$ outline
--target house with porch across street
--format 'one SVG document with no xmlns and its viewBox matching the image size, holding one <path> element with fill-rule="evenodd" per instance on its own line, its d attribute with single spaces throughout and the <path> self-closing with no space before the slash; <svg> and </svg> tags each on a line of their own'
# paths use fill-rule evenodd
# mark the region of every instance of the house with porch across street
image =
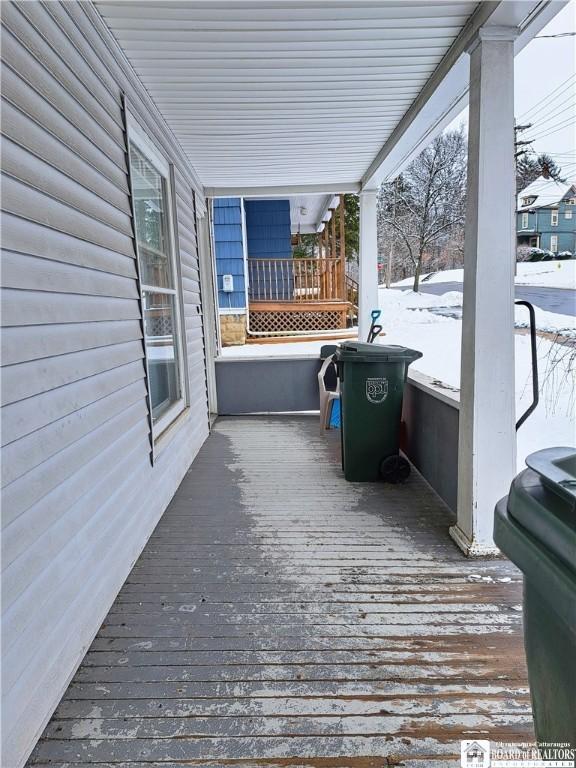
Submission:
<svg viewBox="0 0 576 768">
<path fill-rule="evenodd" d="M 341 335 L 356 319 L 357 282 L 346 272 L 344 221 L 345 211 L 344 195 L 336 196 L 329 194 L 276 199 L 216 198 L 211 205 L 221 343 L 225 346 L 285 338 L 305 338 L 328 332 L 333 338 Z M 297 252 L 303 235 L 314 236 L 313 253 L 305 256 Z"/>
<path fill-rule="evenodd" d="M 228 0 L 168 2 L 2 2 L 2 33 L 2 766 L 32 766 L 287 765 L 296 763 L 366 765 L 375 758 L 432 768 L 459 759 L 456 734 L 531 742 L 532 724 L 523 661 L 518 572 L 506 560 L 494 560 L 493 511 L 515 473 L 514 352 L 514 57 L 566 4 L 561 0 L 387 2 L 380 0 Z M 461 390 L 458 394 L 420 375 L 409 379 L 404 407 L 407 454 L 417 470 L 404 488 L 349 484 L 342 479 L 337 442 L 319 434 L 316 418 L 285 414 L 313 410 L 318 360 L 245 361 L 230 369 L 221 358 L 219 316 L 224 308 L 238 310 L 249 285 L 248 304 L 270 300 L 239 262 L 268 258 L 249 231 L 261 201 L 291 201 L 311 214 L 343 193 L 360 195 L 358 318 L 360 336 L 365 339 L 378 298 L 376 190 L 395 176 L 470 103 Z M 280 277 L 291 301 L 320 301 L 323 282 L 296 284 L 298 273 L 289 263 Z M 321 259 L 341 259 L 323 241 Z M 226 396 L 253 398 L 242 410 Z M 238 218 L 246 224 L 239 249 Z M 227 226 L 229 240 L 213 232 Z"/>
</svg>

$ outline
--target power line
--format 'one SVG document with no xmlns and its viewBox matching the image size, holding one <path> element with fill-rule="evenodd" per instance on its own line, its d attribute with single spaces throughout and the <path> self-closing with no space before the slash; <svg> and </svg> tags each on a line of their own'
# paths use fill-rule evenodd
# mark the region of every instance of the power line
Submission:
<svg viewBox="0 0 576 768">
<path fill-rule="evenodd" d="M 547 110 L 554 110 L 571 101 L 574 97 L 576 92 L 574 90 L 575 83 L 571 83 L 560 91 L 547 101 L 547 103 L 542 103 L 536 110 L 531 110 L 527 118 L 527 119 L 531 120 L 541 113 Z M 558 99 L 562 98 L 563 100 L 558 103 Z M 570 93 L 566 96 L 566 92 Z"/>
<path fill-rule="evenodd" d="M 550 130 L 549 132 L 538 135 L 532 137 L 532 141 L 539 140 L 546 137 L 558 132 L 567 128 L 573 123 L 573 119 L 569 119 L 569 120 L 555 128 L 554 130 Z"/>
<path fill-rule="evenodd" d="M 530 132 L 530 138 L 534 138 L 539 135 L 557 127 L 561 124 L 567 124 L 574 123 L 574 118 L 571 116 L 567 117 L 561 117 L 557 119 L 550 125 L 534 126 Z"/>
<path fill-rule="evenodd" d="M 537 121 L 536 125 L 538 131 L 538 127 L 554 119 L 565 112 L 570 111 L 574 112 L 574 104 L 570 104 L 569 106 L 562 109 L 541 120 Z"/>
<path fill-rule="evenodd" d="M 557 132 L 569 128 L 573 122 L 570 120 L 562 122 L 552 125 L 547 128 L 542 132 L 534 135 L 531 139 L 531 141 L 538 141 Z"/>
<path fill-rule="evenodd" d="M 528 109 L 519 116 L 521 118 L 528 114 L 532 112 L 541 104 L 547 101 L 558 91 L 565 86 L 568 82 L 576 77 L 576 74 L 572 74 L 564 81 L 546 96 L 538 101 Z"/>
</svg>

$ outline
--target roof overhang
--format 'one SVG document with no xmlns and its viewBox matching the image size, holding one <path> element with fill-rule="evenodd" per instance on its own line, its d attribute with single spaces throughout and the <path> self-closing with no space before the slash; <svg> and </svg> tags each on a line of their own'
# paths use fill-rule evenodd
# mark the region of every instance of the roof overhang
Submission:
<svg viewBox="0 0 576 768">
<path fill-rule="evenodd" d="M 371 189 L 396 176 L 466 105 L 468 96 L 468 58 L 466 51 L 481 26 L 513 26 L 519 30 L 515 50 L 520 51 L 569 0 L 505 0 L 501 2 L 466 0 L 362 0 L 229 0 L 129 3 L 98 0 L 95 4 L 104 17 L 107 34 L 113 35 L 190 160 L 208 196 L 291 197 L 301 195 L 327 195 Z"/>
</svg>

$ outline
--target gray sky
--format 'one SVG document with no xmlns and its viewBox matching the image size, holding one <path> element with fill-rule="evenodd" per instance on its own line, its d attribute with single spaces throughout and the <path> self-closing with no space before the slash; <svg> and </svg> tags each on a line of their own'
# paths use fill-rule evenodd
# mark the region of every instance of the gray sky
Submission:
<svg viewBox="0 0 576 768">
<path fill-rule="evenodd" d="M 520 124 L 533 123 L 533 127 L 522 134 L 521 139 L 536 139 L 532 146 L 538 154 L 545 152 L 552 155 L 563 168 L 565 176 L 572 180 L 576 179 L 576 37 L 558 38 L 534 38 L 515 59 L 515 115 Z M 576 0 L 572 0 L 539 34 L 550 35 L 576 31 Z M 467 120 L 467 110 L 452 125 L 458 125 Z"/>
</svg>

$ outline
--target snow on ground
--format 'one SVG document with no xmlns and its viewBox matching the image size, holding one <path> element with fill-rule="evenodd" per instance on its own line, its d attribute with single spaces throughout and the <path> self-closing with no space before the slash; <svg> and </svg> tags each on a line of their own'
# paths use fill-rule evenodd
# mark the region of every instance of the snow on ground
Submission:
<svg viewBox="0 0 576 768">
<path fill-rule="evenodd" d="M 522 262 L 517 264 L 516 284 L 523 285 L 576 289 L 576 259 L 560 261 L 536 262 Z M 430 283 L 463 282 L 463 269 L 454 269 L 433 273 L 425 282 Z M 411 287 L 414 279 L 411 277 L 393 284 L 397 287 L 407 286 Z M 428 276 L 423 275 L 422 279 Z"/>
<path fill-rule="evenodd" d="M 515 284 L 563 288 L 576 289 L 576 260 L 572 259 L 571 260 L 530 263 L 525 262 L 517 264 L 517 275 L 515 280 Z"/>
<path fill-rule="evenodd" d="M 379 339 L 382 344 L 399 344 L 421 350 L 424 356 L 413 364 L 412 368 L 457 388 L 460 384 L 460 353 L 461 319 L 435 314 L 438 308 L 461 307 L 462 297 L 461 292 L 450 292 L 441 296 L 380 288 L 379 296 L 382 313 L 380 321 L 386 334 Z M 570 358 L 570 351 L 576 352 L 575 348 L 556 344 L 549 339 L 538 337 L 538 352 L 541 398 L 539 406 L 518 432 L 518 469 L 523 469 L 526 455 L 542 448 L 563 445 L 574 445 L 576 434 L 575 403 L 576 383 L 576 361 Z M 318 355 L 322 344 L 335 341 L 313 341 L 266 344 L 253 344 L 223 349 L 224 357 L 271 357 L 301 355 Z M 516 359 L 516 393 L 517 415 L 523 413 L 531 402 L 531 369 L 530 340 L 528 335 L 517 334 L 515 339 Z M 575 318 L 537 310 L 537 324 L 540 329 L 553 332 L 566 328 L 566 335 L 576 336 Z M 527 321 L 525 308 L 518 307 L 516 311 L 517 325 L 521 328 Z"/>
<path fill-rule="evenodd" d="M 576 337 L 576 316 L 563 315 L 543 310 L 535 305 L 536 325 L 538 331 L 556 334 L 561 334 L 566 337 Z M 518 328 L 529 328 L 529 317 L 527 309 L 521 306 L 515 306 L 515 326 Z"/>
</svg>

